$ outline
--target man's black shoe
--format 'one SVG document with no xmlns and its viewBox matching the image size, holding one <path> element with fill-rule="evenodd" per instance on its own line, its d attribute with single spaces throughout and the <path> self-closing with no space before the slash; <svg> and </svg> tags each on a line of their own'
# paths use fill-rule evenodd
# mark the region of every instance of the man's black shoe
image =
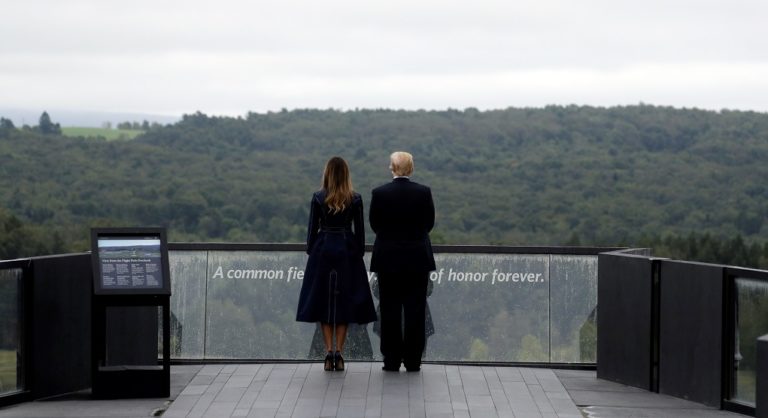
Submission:
<svg viewBox="0 0 768 418">
<path fill-rule="evenodd" d="M 420 367 L 408 367 L 406 368 L 407 372 L 418 372 L 420 371 Z"/>
<path fill-rule="evenodd" d="M 399 366 L 390 366 L 384 365 L 382 368 L 383 371 L 394 372 L 399 372 Z"/>
</svg>

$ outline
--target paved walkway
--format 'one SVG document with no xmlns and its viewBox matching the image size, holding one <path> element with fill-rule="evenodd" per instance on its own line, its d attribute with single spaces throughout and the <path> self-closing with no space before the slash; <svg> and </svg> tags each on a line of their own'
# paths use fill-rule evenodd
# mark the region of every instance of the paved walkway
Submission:
<svg viewBox="0 0 768 418">
<path fill-rule="evenodd" d="M 457 366 L 426 364 L 420 373 L 382 372 L 380 363 L 348 363 L 346 372 L 323 372 L 321 363 L 172 366 L 172 395 L 170 399 L 154 399 L 99 401 L 89 399 L 86 392 L 74 394 L 52 400 L 32 402 L 0 409 L 0 417 L 144 417 L 151 416 L 178 417 L 519 417 L 744 417 L 690 402 L 596 379 L 594 371 L 584 371 L 507 367 Z"/>
<path fill-rule="evenodd" d="M 425 365 L 421 373 L 392 373 L 382 371 L 380 363 L 349 363 L 347 372 L 323 372 L 321 364 L 283 365 L 205 366 L 179 396 L 163 416 L 168 417 L 246 417 L 284 416 L 289 417 L 397 417 L 420 416 L 440 417 L 473 416 L 481 417 L 508 416 L 581 417 L 581 414 L 552 370 L 534 369 Z"/>
</svg>

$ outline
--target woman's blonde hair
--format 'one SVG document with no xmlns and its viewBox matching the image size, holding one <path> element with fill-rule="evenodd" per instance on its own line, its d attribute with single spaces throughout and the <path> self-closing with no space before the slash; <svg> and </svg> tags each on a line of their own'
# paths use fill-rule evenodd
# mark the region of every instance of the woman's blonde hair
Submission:
<svg viewBox="0 0 768 418">
<path fill-rule="evenodd" d="M 352 201 L 354 191 L 348 166 L 345 160 L 338 156 L 334 156 L 326 163 L 323 175 L 322 184 L 322 189 L 326 191 L 325 203 L 330 207 L 332 213 L 337 213 L 343 211 Z"/>
</svg>

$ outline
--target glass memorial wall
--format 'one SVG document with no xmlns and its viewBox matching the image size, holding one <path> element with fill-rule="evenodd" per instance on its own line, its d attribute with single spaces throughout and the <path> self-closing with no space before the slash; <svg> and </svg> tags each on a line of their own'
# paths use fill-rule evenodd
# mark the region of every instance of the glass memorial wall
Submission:
<svg viewBox="0 0 768 418">
<path fill-rule="evenodd" d="M 431 273 L 428 299 L 426 360 L 434 361 L 572 363 L 595 363 L 596 346 L 597 255 L 516 254 L 472 253 L 435 253 L 438 270 Z M 172 286 L 171 309 L 171 345 L 172 359 L 321 359 L 324 354 L 318 325 L 295 322 L 295 314 L 307 256 L 303 251 L 199 250 L 170 250 L 169 254 Z M 378 323 L 361 326 L 352 324 L 348 332 L 347 357 L 354 360 L 380 360 Z M 378 286 L 375 274 L 369 274 L 369 282 L 378 310 Z M 369 252 L 364 261 L 369 265 Z"/>
<path fill-rule="evenodd" d="M 757 338 L 768 333 L 768 281 L 748 278 L 737 278 L 735 280 L 735 311 L 734 366 L 733 381 L 731 399 L 744 403 L 754 405 L 756 397 L 756 382 Z"/>
<path fill-rule="evenodd" d="M 11 268 L 9 269 L 0 269 L 0 395 L 16 392 L 22 389 L 20 378 L 21 365 L 19 361 L 21 357 L 21 290 L 23 274 L 23 268 Z"/>
<path fill-rule="evenodd" d="M 205 333 L 206 291 L 207 263 L 208 251 L 169 251 L 169 265 L 171 277 L 171 307 L 170 326 L 171 334 L 170 349 L 172 358 L 202 359 Z"/>
</svg>

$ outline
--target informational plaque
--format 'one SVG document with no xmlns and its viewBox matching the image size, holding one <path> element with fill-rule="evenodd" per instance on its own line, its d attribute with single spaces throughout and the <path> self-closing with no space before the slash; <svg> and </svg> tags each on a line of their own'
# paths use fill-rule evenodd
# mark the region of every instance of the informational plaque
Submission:
<svg viewBox="0 0 768 418">
<path fill-rule="evenodd" d="M 92 253 L 94 268 L 94 288 L 96 294 L 165 294 L 169 293 L 167 266 L 167 253 L 164 230 L 158 229 L 93 229 L 92 234 Z"/>
</svg>

